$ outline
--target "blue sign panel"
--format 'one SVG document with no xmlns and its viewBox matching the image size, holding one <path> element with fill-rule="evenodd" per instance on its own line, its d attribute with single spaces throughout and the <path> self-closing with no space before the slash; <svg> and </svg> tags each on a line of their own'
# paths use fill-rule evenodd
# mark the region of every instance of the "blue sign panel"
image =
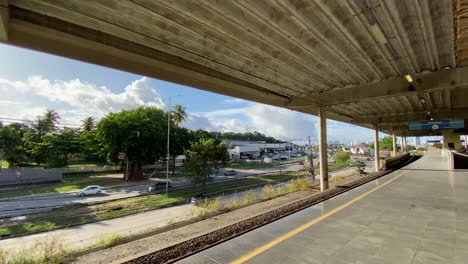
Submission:
<svg viewBox="0 0 468 264">
<path fill-rule="evenodd" d="M 409 130 L 434 130 L 447 129 L 460 128 L 464 128 L 464 121 L 465 120 L 462 119 L 458 120 L 451 120 L 429 121 L 425 121 L 409 122 L 408 124 Z"/>
</svg>

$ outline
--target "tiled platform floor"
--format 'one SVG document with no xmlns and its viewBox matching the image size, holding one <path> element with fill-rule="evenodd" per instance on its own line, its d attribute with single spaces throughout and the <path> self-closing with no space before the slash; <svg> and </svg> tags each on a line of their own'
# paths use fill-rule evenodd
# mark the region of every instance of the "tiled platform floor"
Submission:
<svg viewBox="0 0 468 264">
<path fill-rule="evenodd" d="M 334 198 L 214 247 L 179 262 L 180 263 L 230 263 L 295 229 L 366 193 L 367 195 L 293 236 L 273 246 L 249 259 L 246 263 L 338 263 L 342 264 L 357 263 L 397 263 L 401 264 L 419 263 L 423 264 L 438 263 L 468 263 L 468 172 L 451 172 L 447 170 L 447 159 L 440 153 L 430 153 L 407 167 Z M 382 184 L 386 185 L 379 189 L 368 193 Z"/>
</svg>

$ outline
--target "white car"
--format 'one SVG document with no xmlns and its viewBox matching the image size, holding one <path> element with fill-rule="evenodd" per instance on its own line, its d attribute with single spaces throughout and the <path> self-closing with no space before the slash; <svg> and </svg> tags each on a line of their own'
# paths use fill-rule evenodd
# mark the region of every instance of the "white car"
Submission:
<svg viewBox="0 0 468 264">
<path fill-rule="evenodd" d="M 76 193 L 76 195 L 82 197 L 88 195 L 98 194 L 102 193 L 102 189 L 101 186 L 95 185 L 90 185 L 92 186 L 88 186 L 80 190 Z"/>
</svg>

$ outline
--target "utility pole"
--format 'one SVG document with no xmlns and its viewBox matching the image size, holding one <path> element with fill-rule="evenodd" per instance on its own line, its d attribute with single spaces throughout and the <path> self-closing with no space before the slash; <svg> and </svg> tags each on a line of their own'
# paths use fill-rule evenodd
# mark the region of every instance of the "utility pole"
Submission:
<svg viewBox="0 0 468 264">
<path fill-rule="evenodd" d="M 167 115 L 168 120 L 167 139 L 167 150 L 166 171 L 166 196 L 168 196 L 168 192 L 169 176 L 169 168 L 170 150 L 170 128 L 171 110 L 171 100 L 169 96 L 168 103 L 168 117 Z"/>
<path fill-rule="evenodd" d="M 313 155 L 311 141 L 310 136 L 308 136 L 309 147 L 310 163 L 311 164 L 310 167 L 310 171 L 312 178 L 312 180 L 315 184 L 315 171 L 313 161 Z"/>
</svg>

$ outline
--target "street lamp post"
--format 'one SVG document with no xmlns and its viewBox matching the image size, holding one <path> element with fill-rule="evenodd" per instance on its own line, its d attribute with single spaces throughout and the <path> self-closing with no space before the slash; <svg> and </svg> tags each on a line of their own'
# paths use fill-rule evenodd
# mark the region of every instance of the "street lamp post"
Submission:
<svg viewBox="0 0 468 264">
<path fill-rule="evenodd" d="M 169 175 L 169 168 L 170 150 L 170 128 L 171 110 L 171 100 L 169 96 L 168 103 L 168 115 L 167 120 L 168 118 L 167 135 L 167 151 L 166 170 L 166 196 L 168 196 Z"/>
</svg>

